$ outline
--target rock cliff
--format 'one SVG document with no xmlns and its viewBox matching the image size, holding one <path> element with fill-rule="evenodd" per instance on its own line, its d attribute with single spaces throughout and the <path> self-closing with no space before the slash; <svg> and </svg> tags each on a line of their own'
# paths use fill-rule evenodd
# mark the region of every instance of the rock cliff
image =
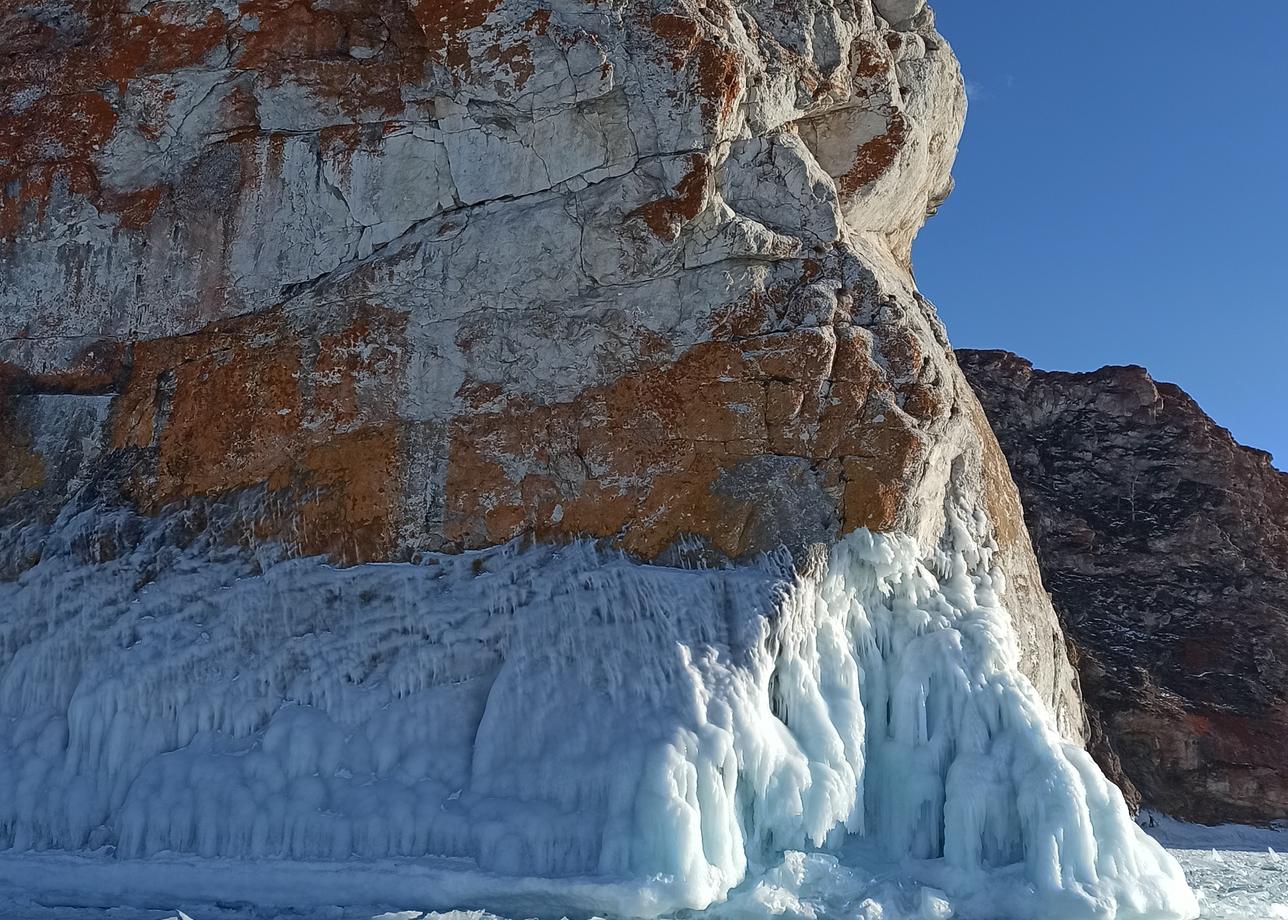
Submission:
<svg viewBox="0 0 1288 920">
<path fill-rule="evenodd" d="M 5 284 L 0 289 L 0 683 L 0 785 L 29 791 L 0 803 L 0 845 L 166 859 L 168 854 L 312 859 L 456 856 L 457 875 L 418 894 L 447 906 L 540 895 L 543 909 L 642 917 L 714 903 L 784 852 L 867 835 L 887 858 L 924 860 L 920 881 L 1015 916 L 1122 908 L 1121 916 L 1190 916 L 1197 910 L 1175 863 L 1131 824 L 1121 800 L 1079 748 L 1083 719 L 1063 636 L 1040 579 L 1006 462 L 909 267 L 912 238 L 945 195 L 965 107 L 959 67 L 921 0 L 551 0 L 156 0 L 41 0 L 6 8 L 0 23 L 0 229 Z"/>
<path fill-rule="evenodd" d="M 985 406 L 1018 482 L 1047 585 L 1078 653 L 1083 689 L 1099 739 L 1092 747 L 1103 765 L 1150 804 L 1177 816 L 1204 821 L 1268 821 L 1288 817 L 1288 495 L 1288 475 L 1274 468 L 1269 454 L 1240 445 L 1177 386 L 1154 381 L 1141 367 L 1107 367 L 1093 373 L 1047 373 L 1004 351 L 960 351 L 958 359 Z"/>
<path fill-rule="evenodd" d="M 1063 712 L 1073 698 L 1057 629 L 1033 568 L 1012 486 L 931 308 L 917 293 L 908 269 L 911 238 L 945 194 L 965 106 L 957 64 L 922 3 L 642 3 L 350 0 L 140 4 L 61 1 L 10 6 L 0 24 L 0 164 L 4 286 L 0 290 L 0 386 L 7 437 L 0 491 L 8 521 L 52 520 L 73 495 L 151 515 L 185 513 L 236 542 L 351 563 L 491 546 L 516 538 L 598 537 L 645 559 L 744 558 L 785 544 L 798 556 L 858 527 L 911 533 L 926 547 L 938 539 L 951 475 L 988 507 L 1010 565 L 1029 672 Z M 30 527 L 0 562 L 11 577 L 41 553 Z"/>
</svg>

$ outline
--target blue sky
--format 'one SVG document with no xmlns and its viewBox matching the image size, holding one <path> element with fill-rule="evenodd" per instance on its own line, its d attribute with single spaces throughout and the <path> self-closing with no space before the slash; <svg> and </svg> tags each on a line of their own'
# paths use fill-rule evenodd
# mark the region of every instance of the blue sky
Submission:
<svg viewBox="0 0 1288 920">
<path fill-rule="evenodd" d="M 1268 0 L 1232 6 L 1187 0 L 1100 4 L 1006 0 L 937 0 L 938 24 L 961 58 L 972 100 L 956 170 L 957 190 L 922 233 L 913 252 L 920 286 L 936 304 L 956 346 L 1011 349 L 1046 369 L 1091 370 L 1106 364 L 1143 364 L 1158 379 L 1178 383 L 1242 442 L 1273 452 L 1280 469 L 1288 469 L 1288 108 L 1288 0 Z"/>
</svg>

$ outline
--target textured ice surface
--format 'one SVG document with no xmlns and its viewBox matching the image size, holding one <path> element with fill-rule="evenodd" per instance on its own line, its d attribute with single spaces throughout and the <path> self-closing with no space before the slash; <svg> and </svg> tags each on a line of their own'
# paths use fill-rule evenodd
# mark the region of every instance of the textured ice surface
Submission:
<svg viewBox="0 0 1288 920">
<path fill-rule="evenodd" d="M 332 866 L 310 863 L 248 865 L 196 858 L 188 865 L 143 865 L 80 857 L 62 857 L 81 864 L 74 868 L 47 854 L 0 859 L 0 920 L 173 920 L 181 904 L 194 920 L 500 920 L 563 915 L 537 897 L 527 896 L 524 907 L 502 916 L 474 911 L 430 912 L 423 909 L 429 899 L 407 891 L 417 886 L 442 891 L 405 867 Z M 791 853 L 777 866 L 733 893 L 730 899 L 704 912 L 684 912 L 682 920 L 709 920 L 812 917 L 818 920 L 940 920 L 945 893 L 922 894 L 922 888 L 891 866 L 884 871 L 847 864 L 830 855 Z M 1181 862 L 1201 901 L 1203 920 L 1285 920 L 1288 916 L 1288 858 L 1279 854 L 1288 848 L 1288 832 L 1268 846 L 1222 842 L 1223 848 L 1203 848 L 1197 838 L 1170 850 Z M 131 867 L 151 870 L 147 884 L 112 882 Z M 955 920 L 994 920 L 997 914 L 968 914 L 954 909 Z M 94 864 L 107 869 L 106 878 L 85 870 Z M 1247 834 L 1254 839 L 1262 832 L 1247 827 Z"/>
<path fill-rule="evenodd" d="M 923 560 L 909 539 L 856 532 L 812 575 L 798 578 L 785 558 L 712 571 L 642 565 L 583 544 L 426 558 L 423 563 L 334 569 L 315 559 L 261 562 L 202 546 L 174 550 L 171 535 L 137 533 L 138 521 L 86 513 L 65 520 L 41 561 L 0 592 L 0 842 L 21 862 L 29 851 L 93 852 L 91 858 L 52 855 L 64 890 L 172 888 L 187 878 L 217 901 L 220 867 L 237 866 L 239 898 L 271 904 L 287 878 L 314 878 L 303 887 L 326 903 L 510 907 L 555 915 L 571 911 L 647 917 L 721 902 L 726 915 L 1015 917 L 1191 917 L 1198 911 L 1175 861 L 1133 825 L 1119 796 L 1081 750 L 1061 740 L 1018 664 L 982 517 L 954 508 L 940 551 Z M 385 862 L 387 899 L 367 876 Z"/>
<path fill-rule="evenodd" d="M 1288 920 L 1288 824 L 1272 828 L 1229 825 L 1211 827 L 1187 824 L 1158 815 L 1143 813 L 1139 820 L 1150 825 L 1148 832 L 1177 856 L 1198 896 L 1204 920 Z"/>
</svg>

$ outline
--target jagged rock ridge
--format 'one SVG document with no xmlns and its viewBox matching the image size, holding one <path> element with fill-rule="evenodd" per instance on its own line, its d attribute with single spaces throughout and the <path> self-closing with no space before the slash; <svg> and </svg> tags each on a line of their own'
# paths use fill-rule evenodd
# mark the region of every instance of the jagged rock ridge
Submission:
<svg viewBox="0 0 1288 920">
<path fill-rule="evenodd" d="M 1177 386 L 1156 381 L 1141 367 L 1107 367 L 1092 373 L 1048 373 L 1005 351 L 962 351 L 958 359 L 985 407 L 1018 482 L 1046 583 L 1078 652 L 1084 695 L 1101 739 L 1092 751 L 1130 789 L 1133 784 L 1147 803 L 1178 816 L 1205 821 L 1269 821 L 1288 817 L 1288 484 L 1288 475 L 1273 467 L 1270 454 L 1240 445 Z"/>
</svg>

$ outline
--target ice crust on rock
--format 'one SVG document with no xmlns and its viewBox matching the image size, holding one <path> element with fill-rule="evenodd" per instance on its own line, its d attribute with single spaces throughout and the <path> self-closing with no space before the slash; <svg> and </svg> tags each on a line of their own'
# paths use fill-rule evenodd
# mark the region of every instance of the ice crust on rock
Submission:
<svg viewBox="0 0 1288 920">
<path fill-rule="evenodd" d="M 0 844 L 12 850 L 102 850 L 130 860 L 163 854 L 332 861 L 447 855 L 496 877 L 498 897 L 522 878 L 591 879 L 595 907 L 618 915 L 649 916 L 751 896 L 808 899 L 805 868 L 788 872 L 783 853 L 822 850 L 894 861 L 961 910 L 988 909 L 988 916 L 1166 918 L 1197 916 L 1196 904 L 1175 861 L 1133 824 L 1119 795 L 1082 751 L 1059 736 L 1038 696 L 1018 671 L 1016 643 L 983 514 L 953 506 L 941 547 L 925 558 L 909 538 L 857 531 L 835 545 L 818 571 L 800 576 L 785 556 L 718 570 L 643 565 L 586 543 L 497 550 L 339 569 L 312 558 L 258 563 L 238 552 L 180 551 L 146 535 L 115 559 L 91 565 L 55 549 L 0 594 Z M 61 538 L 68 548 L 131 518 L 65 515 Z M 834 881 L 845 860 L 791 853 Z"/>
</svg>

